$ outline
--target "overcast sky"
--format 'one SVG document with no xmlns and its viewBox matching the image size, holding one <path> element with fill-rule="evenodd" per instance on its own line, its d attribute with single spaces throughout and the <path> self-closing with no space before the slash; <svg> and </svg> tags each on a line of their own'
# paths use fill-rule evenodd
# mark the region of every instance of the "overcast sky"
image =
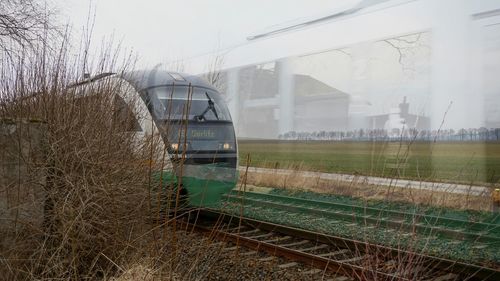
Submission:
<svg viewBox="0 0 500 281">
<path fill-rule="evenodd" d="M 325 24 L 299 30 L 260 40 L 234 49 L 224 58 L 228 68 L 293 57 L 335 48 L 363 46 L 368 43 L 376 47 L 379 40 L 425 31 L 430 32 L 430 58 L 418 60 L 419 64 L 430 64 L 427 74 L 410 82 L 398 78 L 400 72 L 393 71 L 398 64 L 386 63 L 389 58 L 397 62 L 397 51 L 385 44 L 383 50 L 372 48 L 353 56 L 352 70 L 338 77 L 335 67 L 345 70 L 337 63 L 329 64 L 323 72 L 319 71 L 322 61 L 307 66 L 308 74 L 365 101 L 373 103 L 371 112 L 385 111 L 406 96 L 419 113 L 421 104 L 429 105 L 425 112 L 431 112 L 434 127 L 440 126 L 445 111 L 449 121 L 446 125 L 453 128 L 482 126 L 485 119 L 482 96 L 470 103 L 470 93 L 497 92 L 497 83 L 489 84 L 483 80 L 483 61 L 488 61 L 491 55 L 483 47 L 484 27 L 500 22 L 500 15 L 484 18 L 476 16 L 486 11 L 496 11 L 499 7 L 499 0 L 399 0 L 387 1 L 367 0 L 366 4 L 386 2 L 385 9 L 364 9 L 352 17 L 346 16 L 338 21 L 332 20 Z M 189 61 L 184 72 L 201 73 L 208 62 L 190 58 L 248 43 L 246 37 L 273 30 L 272 26 L 281 25 L 291 21 L 298 23 L 300 18 L 312 18 L 316 15 L 333 14 L 343 8 L 351 7 L 362 0 L 142 0 L 49 0 L 59 9 L 60 21 L 72 25 L 75 42 L 81 37 L 79 33 L 89 20 L 93 25 L 93 42 L 99 46 L 103 37 L 114 35 L 114 41 L 121 41 L 123 47 L 134 51 L 140 59 L 136 68 L 146 68 L 162 63 L 172 70 L 168 63 L 175 60 Z M 387 58 L 375 67 L 371 67 L 374 56 Z M 422 98 L 420 102 L 412 99 L 418 92 Z M 385 95 L 383 99 L 376 95 L 377 90 Z M 454 108 L 447 112 L 451 100 Z M 376 101 L 388 106 L 377 106 Z M 487 100 L 496 107 L 497 103 Z"/>
<path fill-rule="evenodd" d="M 103 36 L 109 36 L 114 34 L 116 40 L 121 40 L 124 46 L 133 49 L 141 58 L 141 64 L 148 65 L 178 59 L 187 58 L 244 43 L 247 37 L 272 26 L 303 17 L 312 16 L 360 1 L 352 0 L 304 0 L 241 0 L 237 1 L 231 0 L 146 0 L 142 1 L 132 0 L 52 0 L 60 12 L 61 21 L 72 25 L 76 37 L 81 29 L 86 25 L 90 14 L 90 21 L 94 23 L 94 42 L 99 42 Z"/>
</svg>

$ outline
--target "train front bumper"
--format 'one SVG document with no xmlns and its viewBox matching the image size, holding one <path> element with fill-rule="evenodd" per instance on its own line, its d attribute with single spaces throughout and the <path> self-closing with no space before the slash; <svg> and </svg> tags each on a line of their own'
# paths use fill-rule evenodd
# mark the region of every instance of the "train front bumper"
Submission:
<svg viewBox="0 0 500 281">
<path fill-rule="evenodd" d="M 211 164 L 191 165 L 184 165 L 176 171 L 178 181 L 187 191 L 189 205 L 199 207 L 210 207 L 220 202 L 222 195 L 232 190 L 235 186 L 238 180 L 238 170 L 235 168 L 226 166 L 221 163 L 215 163 Z"/>
</svg>

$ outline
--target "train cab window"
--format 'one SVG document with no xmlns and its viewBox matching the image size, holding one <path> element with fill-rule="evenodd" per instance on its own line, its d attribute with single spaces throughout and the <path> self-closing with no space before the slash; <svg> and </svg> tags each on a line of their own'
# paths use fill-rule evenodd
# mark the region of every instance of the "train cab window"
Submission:
<svg viewBox="0 0 500 281">
<path fill-rule="evenodd" d="M 136 131 L 134 132 L 143 131 L 136 117 L 128 104 L 119 96 L 115 96 L 114 100 L 114 104 L 113 121 L 115 122 L 124 128 L 124 131 Z"/>
<path fill-rule="evenodd" d="M 188 98 L 189 89 L 185 86 L 175 86 L 174 91 L 171 87 L 160 87 L 152 89 L 148 92 L 148 99 L 153 107 L 150 109 L 158 120 L 181 120 L 185 119 L 202 122 L 207 121 L 215 122 L 220 121 L 224 122 L 231 121 L 229 111 L 224 103 L 220 94 L 209 89 L 193 87 L 190 98 Z M 189 112 L 186 111 L 189 107 Z"/>
</svg>

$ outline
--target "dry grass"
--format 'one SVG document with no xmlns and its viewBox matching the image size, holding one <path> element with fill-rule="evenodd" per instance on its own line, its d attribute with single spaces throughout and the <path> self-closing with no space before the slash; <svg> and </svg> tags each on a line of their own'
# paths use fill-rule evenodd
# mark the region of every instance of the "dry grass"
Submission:
<svg viewBox="0 0 500 281">
<path fill-rule="evenodd" d="M 257 189 L 264 187 L 282 188 L 292 190 L 301 190 L 327 194 L 331 194 L 351 196 L 361 198 L 368 200 L 385 200 L 418 204 L 447 207 L 461 209 L 466 209 L 487 211 L 491 210 L 492 202 L 491 198 L 487 195 L 481 196 L 466 194 L 461 194 L 438 191 L 432 191 L 424 189 L 419 189 L 405 188 L 390 186 L 370 185 L 365 182 L 363 176 L 356 177 L 351 182 L 336 180 L 332 180 L 321 178 L 319 174 L 312 177 L 310 172 L 301 170 L 301 166 L 293 166 L 290 173 L 268 172 L 255 172 L 249 171 L 247 176 L 246 181 L 250 188 Z"/>
<path fill-rule="evenodd" d="M 109 280 L 112 281 L 133 281 L 138 280 L 149 281 L 156 280 L 154 270 L 141 264 L 137 264 L 132 266 L 117 277 L 113 277 Z M 172 278 L 173 281 L 178 280 L 177 278 Z"/>
</svg>

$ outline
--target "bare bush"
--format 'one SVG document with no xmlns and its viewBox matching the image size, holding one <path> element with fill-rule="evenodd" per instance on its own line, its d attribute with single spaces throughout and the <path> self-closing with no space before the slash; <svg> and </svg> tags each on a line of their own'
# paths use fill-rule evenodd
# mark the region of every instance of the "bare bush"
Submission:
<svg viewBox="0 0 500 281">
<path fill-rule="evenodd" d="M 0 2 L 0 57 L 5 56 L 10 57 L 14 55 L 22 54 L 23 50 L 35 48 L 50 40 L 57 31 L 51 20 L 55 13 L 53 9 L 48 5 L 46 1 L 30 0 L 4 0 Z"/>
<path fill-rule="evenodd" d="M 151 226 L 148 221 L 155 212 L 151 208 L 151 198 L 156 198 L 152 192 L 159 183 L 152 178 L 152 173 L 161 169 L 163 165 L 158 158 L 162 148 L 160 140 L 157 136 L 145 136 L 140 138 L 129 128 L 134 114 L 123 114 L 132 109 L 117 106 L 117 94 L 127 86 L 112 79 L 87 85 L 83 82 L 75 86 L 74 81 L 81 80 L 81 61 L 71 61 L 68 49 L 63 47 L 54 55 L 36 53 L 28 59 L 8 63 L 3 61 L 6 70 L 2 77 L 0 118 L 12 120 L 37 120 L 46 123 L 47 136 L 44 160 L 36 162 L 24 158 L 30 171 L 45 174 L 47 179 L 41 184 L 45 194 L 44 223 L 37 229 L 32 228 L 7 233 L 2 239 L 10 238 L 10 243 L 4 243 L 0 251 L 0 270 L 6 280 L 56 278 L 71 279 L 94 278 L 112 275 L 120 268 L 119 264 L 127 264 L 132 253 L 136 256 L 144 244 L 151 242 Z M 102 54 L 96 68 L 112 72 L 124 73 L 131 64 L 117 65 L 118 53 L 107 48 Z M 18 183 L 7 187 L 13 192 L 21 187 Z"/>
</svg>

